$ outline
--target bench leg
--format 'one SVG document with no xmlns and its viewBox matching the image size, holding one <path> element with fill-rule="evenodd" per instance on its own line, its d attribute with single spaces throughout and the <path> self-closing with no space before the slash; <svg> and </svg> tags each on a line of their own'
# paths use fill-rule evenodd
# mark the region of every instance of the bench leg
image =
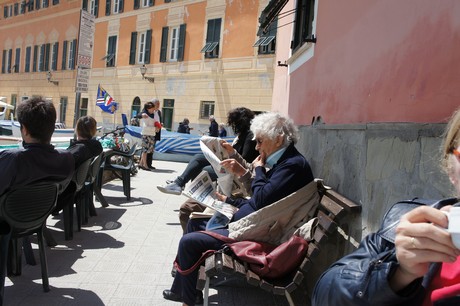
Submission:
<svg viewBox="0 0 460 306">
<path fill-rule="evenodd" d="M 290 306 L 295 306 L 295 305 L 291 296 L 289 292 L 287 291 L 285 291 L 286 298 Z"/>
<path fill-rule="evenodd" d="M 207 276 L 206 277 L 205 287 L 203 291 L 204 299 L 203 306 L 207 306 L 209 305 L 208 302 L 209 292 L 210 278 L 211 277 Z"/>
</svg>

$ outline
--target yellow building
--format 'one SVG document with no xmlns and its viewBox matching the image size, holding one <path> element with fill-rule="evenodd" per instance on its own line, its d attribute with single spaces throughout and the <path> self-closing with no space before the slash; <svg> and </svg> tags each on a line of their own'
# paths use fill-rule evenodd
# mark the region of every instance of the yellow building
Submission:
<svg viewBox="0 0 460 306">
<path fill-rule="evenodd" d="M 135 0 L 131 1 L 115 0 L 39 0 L 40 4 L 50 1 L 47 7 L 15 14 L 15 6 L 21 7 L 20 1 L 0 1 L 4 14 L 0 22 L 0 41 L 2 53 L 2 73 L 0 77 L 0 95 L 17 99 L 34 95 L 41 95 L 53 100 L 57 107 L 60 102 L 60 119 L 70 126 L 74 120 L 76 64 L 75 58 L 81 7 L 96 16 L 91 70 L 89 74 L 88 91 L 81 94 L 80 107 L 78 116 L 87 112 L 106 124 L 110 122 L 122 123 L 120 113 L 125 113 L 130 117 L 141 110 L 144 103 L 156 97 L 161 101 L 164 127 L 175 130 L 184 117 L 189 118 L 194 131 L 205 130 L 209 124 L 208 117 L 213 113 L 218 122 L 224 122 L 228 111 L 234 107 L 245 106 L 256 111 L 271 110 L 274 68 L 275 33 L 268 33 L 266 40 L 257 38 L 258 17 L 269 0 L 248 1 L 242 0 Z M 97 89 L 99 84 L 118 102 L 119 108 L 115 115 L 104 113 L 95 105 Z M 20 53 L 19 65 L 12 68 L 16 62 L 15 52 L 18 48 Z M 47 71 L 51 71 L 51 82 L 47 81 Z M 63 52 L 64 43 L 67 51 L 65 59 Z M 67 63 L 63 71 L 62 59 Z M 52 1 L 61 1 L 53 6 Z M 262 45 L 254 46 L 256 41 Z"/>
</svg>

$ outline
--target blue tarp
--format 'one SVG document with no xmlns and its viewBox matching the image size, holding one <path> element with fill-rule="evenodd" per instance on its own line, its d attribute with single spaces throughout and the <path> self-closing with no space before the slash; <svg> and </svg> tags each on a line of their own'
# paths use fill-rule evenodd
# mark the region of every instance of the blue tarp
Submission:
<svg viewBox="0 0 460 306">
<path fill-rule="evenodd" d="M 161 140 L 157 142 L 155 147 L 155 151 L 162 153 L 173 153 L 186 154 L 193 155 L 201 152 L 199 141 L 201 136 L 197 135 L 172 132 L 163 129 L 161 132 Z M 125 132 L 128 133 L 133 137 L 142 138 L 141 133 L 141 127 L 126 125 L 125 128 Z M 233 136 L 229 137 L 224 137 L 223 139 L 231 143 L 235 137 Z"/>
</svg>

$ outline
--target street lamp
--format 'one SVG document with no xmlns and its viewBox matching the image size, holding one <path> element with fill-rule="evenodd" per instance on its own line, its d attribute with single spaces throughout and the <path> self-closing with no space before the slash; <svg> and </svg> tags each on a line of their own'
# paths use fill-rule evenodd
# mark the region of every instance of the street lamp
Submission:
<svg viewBox="0 0 460 306">
<path fill-rule="evenodd" d="M 146 68 L 145 64 L 140 67 L 140 71 L 143 79 L 144 79 L 152 83 L 154 82 L 154 77 L 150 77 L 146 76 L 145 75 L 147 71 L 147 66 Z"/>
</svg>

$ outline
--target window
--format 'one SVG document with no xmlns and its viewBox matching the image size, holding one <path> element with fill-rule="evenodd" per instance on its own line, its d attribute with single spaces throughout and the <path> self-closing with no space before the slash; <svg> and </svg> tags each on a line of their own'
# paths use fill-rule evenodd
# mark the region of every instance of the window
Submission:
<svg viewBox="0 0 460 306">
<path fill-rule="evenodd" d="M 296 50 L 305 43 L 310 41 L 313 39 L 312 32 L 314 14 L 315 0 L 298 0 L 296 10 L 294 33 L 292 44 L 292 48 L 294 51 Z"/>
<path fill-rule="evenodd" d="M 179 27 L 178 27 L 171 28 L 170 46 L 169 59 L 171 61 L 177 61 L 178 46 L 179 38 Z"/>
<path fill-rule="evenodd" d="M 200 110 L 200 119 L 205 119 L 209 118 L 210 115 L 214 115 L 215 102 L 213 101 L 201 101 Z"/>
<path fill-rule="evenodd" d="M 172 61 L 183 61 L 184 57 L 184 53 L 186 30 L 186 24 L 179 25 L 181 26 L 171 28 L 171 31 L 169 31 L 169 27 L 163 27 L 162 32 L 161 46 L 160 53 L 160 62 L 166 62 L 167 60 Z M 168 39 L 169 41 L 169 51 L 168 48 Z M 169 38 L 169 33 L 171 34 Z"/>
<path fill-rule="evenodd" d="M 108 43 L 107 54 L 105 58 L 106 60 L 106 67 L 115 67 L 116 53 L 117 36 L 110 36 L 108 39 Z"/>
<path fill-rule="evenodd" d="M 47 8 L 49 5 L 49 0 L 42 0 L 42 8 Z"/>
<path fill-rule="evenodd" d="M 98 15 L 98 7 L 99 1 L 97 0 L 90 0 L 89 5 L 89 13 L 92 14 L 92 15 L 97 17 Z"/>
<path fill-rule="evenodd" d="M 261 35 L 253 46 L 254 47 L 258 47 L 258 54 L 275 54 L 276 40 L 277 24 L 277 20 L 276 20 L 271 23 L 271 24 L 269 28 L 265 34 Z"/>
<path fill-rule="evenodd" d="M 60 43 L 56 42 L 52 45 L 51 56 L 51 70 L 56 71 L 57 69 L 57 64 L 58 54 L 59 44 Z"/>
<path fill-rule="evenodd" d="M 68 55 L 67 68 L 70 70 L 74 70 L 75 68 L 76 51 L 77 45 L 77 40 L 75 39 L 71 41 L 69 41 L 68 48 Z"/>
<path fill-rule="evenodd" d="M 20 48 L 16 48 L 15 53 L 15 63 L 13 67 L 14 67 L 14 72 L 17 73 L 19 72 L 20 64 L 20 53 L 21 49 Z"/>
<path fill-rule="evenodd" d="M 37 45 L 35 45 L 34 48 L 33 60 L 32 71 L 35 72 L 37 71 L 37 64 L 38 52 L 39 46 Z"/>
<path fill-rule="evenodd" d="M 23 71 L 27 72 L 30 72 L 30 68 L 31 52 L 31 46 L 27 46 L 29 47 L 26 47 L 26 51 L 25 64 L 25 70 Z"/>
<path fill-rule="evenodd" d="M 45 45 L 43 44 L 39 46 L 38 63 L 38 72 L 45 71 L 44 68 L 45 50 Z"/>
<path fill-rule="evenodd" d="M 91 14 L 96 17 L 98 17 L 98 14 L 99 0 L 83 0 L 82 5 L 82 9 L 87 11 Z"/>
<path fill-rule="evenodd" d="M 34 0 L 29 0 L 28 3 L 28 11 L 30 12 L 34 10 Z"/>
<path fill-rule="evenodd" d="M 153 6 L 153 0 L 141 0 L 142 2 L 142 7 L 148 7 Z"/>
<path fill-rule="evenodd" d="M 65 123 L 66 113 L 67 109 L 68 99 L 67 97 L 61 97 L 60 100 L 60 106 L 59 111 L 60 109 L 59 116 L 59 122 Z"/>
<path fill-rule="evenodd" d="M 129 64 L 133 65 L 137 63 L 142 64 L 150 64 L 151 44 L 152 34 L 152 30 L 148 30 L 144 32 L 132 32 L 131 37 Z"/>
<path fill-rule="evenodd" d="M 53 5 L 55 5 L 59 4 L 59 0 L 54 0 L 52 1 Z"/>
<path fill-rule="evenodd" d="M 20 5 L 20 9 L 19 12 L 20 14 L 24 14 L 25 13 L 25 9 L 26 5 L 25 1 L 22 1 Z"/>
<path fill-rule="evenodd" d="M 15 3 L 14 6 L 14 16 L 17 16 L 19 13 L 19 3 Z"/>
<path fill-rule="evenodd" d="M 82 117 L 87 115 L 88 102 L 88 98 L 82 98 L 80 106 L 79 115 L 80 113 L 79 117 Z"/>
<path fill-rule="evenodd" d="M 2 64 L 2 73 L 11 73 L 12 52 L 12 49 L 5 49 L 4 51 L 3 49 Z"/>
<path fill-rule="evenodd" d="M 145 55 L 145 50 L 146 36 L 146 32 L 142 32 L 139 36 L 138 54 L 138 63 L 144 63 Z"/>
<path fill-rule="evenodd" d="M 219 44 L 220 40 L 221 22 L 221 18 L 217 18 L 219 19 L 214 19 L 208 20 L 206 42 L 205 46 L 201 49 L 200 53 L 205 53 L 205 58 L 215 58 L 219 57 Z"/>
<path fill-rule="evenodd" d="M 115 14 L 122 13 L 123 11 L 123 0 L 113 0 L 113 13 Z M 106 2 L 110 4 L 111 1 L 110 0 L 106 0 Z"/>
<path fill-rule="evenodd" d="M 40 9 L 41 1 L 42 0 L 36 0 L 35 3 L 35 9 L 38 10 Z"/>
</svg>

